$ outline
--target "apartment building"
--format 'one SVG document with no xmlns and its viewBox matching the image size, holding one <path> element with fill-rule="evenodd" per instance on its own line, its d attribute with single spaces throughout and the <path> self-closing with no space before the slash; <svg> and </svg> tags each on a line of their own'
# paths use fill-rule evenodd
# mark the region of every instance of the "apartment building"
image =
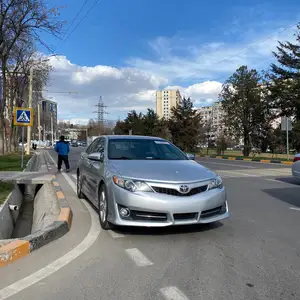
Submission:
<svg viewBox="0 0 300 300">
<path fill-rule="evenodd" d="M 224 124 L 223 120 L 224 114 L 221 102 L 216 102 L 209 106 L 204 106 L 197 109 L 198 113 L 200 114 L 205 125 L 206 125 L 211 128 L 209 134 L 209 136 L 213 139 L 214 139 L 219 136 L 224 128 Z"/>
<path fill-rule="evenodd" d="M 171 117 L 171 108 L 177 106 L 179 102 L 182 98 L 180 94 L 179 90 L 164 90 L 162 91 L 157 91 L 156 94 L 156 113 L 158 117 L 167 119 Z"/>
</svg>

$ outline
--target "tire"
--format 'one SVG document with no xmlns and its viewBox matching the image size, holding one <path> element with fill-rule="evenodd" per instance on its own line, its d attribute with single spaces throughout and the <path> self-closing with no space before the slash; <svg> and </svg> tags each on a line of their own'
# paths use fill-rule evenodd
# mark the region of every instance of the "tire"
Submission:
<svg viewBox="0 0 300 300">
<path fill-rule="evenodd" d="M 77 180 L 76 187 L 77 193 L 77 197 L 81 199 L 85 199 L 85 197 L 83 193 L 82 192 L 82 183 L 81 181 L 79 172 L 77 172 Z"/>
<path fill-rule="evenodd" d="M 108 214 L 108 210 L 107 193 L 106 188 L 104 184 L 102 184 L 99 189 L 98 202 L 98 211 L 100 224 L 102 228 L 102 229 L 107 230 L 112 229 L 112 224 L 108 222 L 107 218 Z"/>
</svg>

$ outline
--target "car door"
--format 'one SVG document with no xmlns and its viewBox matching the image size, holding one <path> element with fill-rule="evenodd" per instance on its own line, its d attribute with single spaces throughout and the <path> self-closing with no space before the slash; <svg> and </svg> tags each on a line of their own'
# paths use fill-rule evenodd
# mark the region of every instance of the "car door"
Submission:
<svg viewBox="0 0 300 300">
<path fill-rule="evenodd" d="M 89 170 L 90 181 L 93 191 L 92 189 L 93 196 L 91 200 L 96 205 L 94 206 L 98 206 L 98 184 L 100 180 L 104 178 L 104 156 L 105 142 L 105 138 L 101 137 L 94 150 L 93 149 L 94 153 L 100 153 L 101 161 L 91 161 L 90 169 Z"/>
<path fill-rule="evenodd" d="M 99 138 L 96 138 L 90 145 L 85 152 L 81 153 L 80 160 L 80 171 L 81 175 L 82 191 L 88 198 L 90 200 L 92 200 L 93 196 L 93 189 L 91 183 L 90 172 L 91 164 L 91 160 L 88 159 L 88 155 L 95 152 L 94 151 L 99 143 Z"/>
</svg>

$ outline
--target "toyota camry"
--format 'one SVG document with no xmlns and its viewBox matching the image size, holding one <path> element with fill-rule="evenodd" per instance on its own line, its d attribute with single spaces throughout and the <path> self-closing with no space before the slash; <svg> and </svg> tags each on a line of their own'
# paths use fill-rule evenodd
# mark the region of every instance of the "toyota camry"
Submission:
<svg viewBox="0 0 300 300">
<path fill-rule="evenodd" d="M 229 215 L 225 188 L 219 176 L 194 160 L 194 155 L 185 153 L 168 141 L 157 137 L 139 136 L 130 135 L 126 136 L 111 135 L 99 137 L 92 142 L 85 152 L 81 153 L 77 169 L 77 193 L 80 198 L 88 198 L 98 210 L 101 227 L 108 230 L 112 225 L 129 226 L 160 227 L 172 225 L 184 225 L 216 222 L 227 218 Z"/>
</svg>

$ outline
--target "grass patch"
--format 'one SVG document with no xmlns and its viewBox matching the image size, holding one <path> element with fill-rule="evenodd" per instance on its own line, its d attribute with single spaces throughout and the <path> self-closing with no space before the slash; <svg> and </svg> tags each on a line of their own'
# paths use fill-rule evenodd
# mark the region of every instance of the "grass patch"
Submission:
<svg viewBox="0 0 300 300">
<path fill-rule="evenodd" d="M 0 155 L 0 171 L 23 171 L 21 167 L 21 154 L 17 153 L 16 154 Z M 24 168 L 25 168 L 27 163 L 29 160 L 31 156 L 29 155 L 24 155 Z"/>
<path fill-rule="evenodd" d="M 12 183 L 0 182 L 0 205 L 4 203 L 4 202 L 8 196 L 12 191 L 14 187 L 14 184 Z"/>
<path fill-rule="evenodd" d="M 21 167 L 21 154 L 17 153 L 13 154 L 3 155 L 0 155 L 0 171 L 24 171 Z M 0 182 L 0 205 L 5 201 L 7 197 L 13 189 L 14 188 L 14 184 L 12 183 Z M 24 167 L 25 169 L 27 163 L 29 160 L 31 156 L 25 155 L 24 156 Z"/>
</svg>

